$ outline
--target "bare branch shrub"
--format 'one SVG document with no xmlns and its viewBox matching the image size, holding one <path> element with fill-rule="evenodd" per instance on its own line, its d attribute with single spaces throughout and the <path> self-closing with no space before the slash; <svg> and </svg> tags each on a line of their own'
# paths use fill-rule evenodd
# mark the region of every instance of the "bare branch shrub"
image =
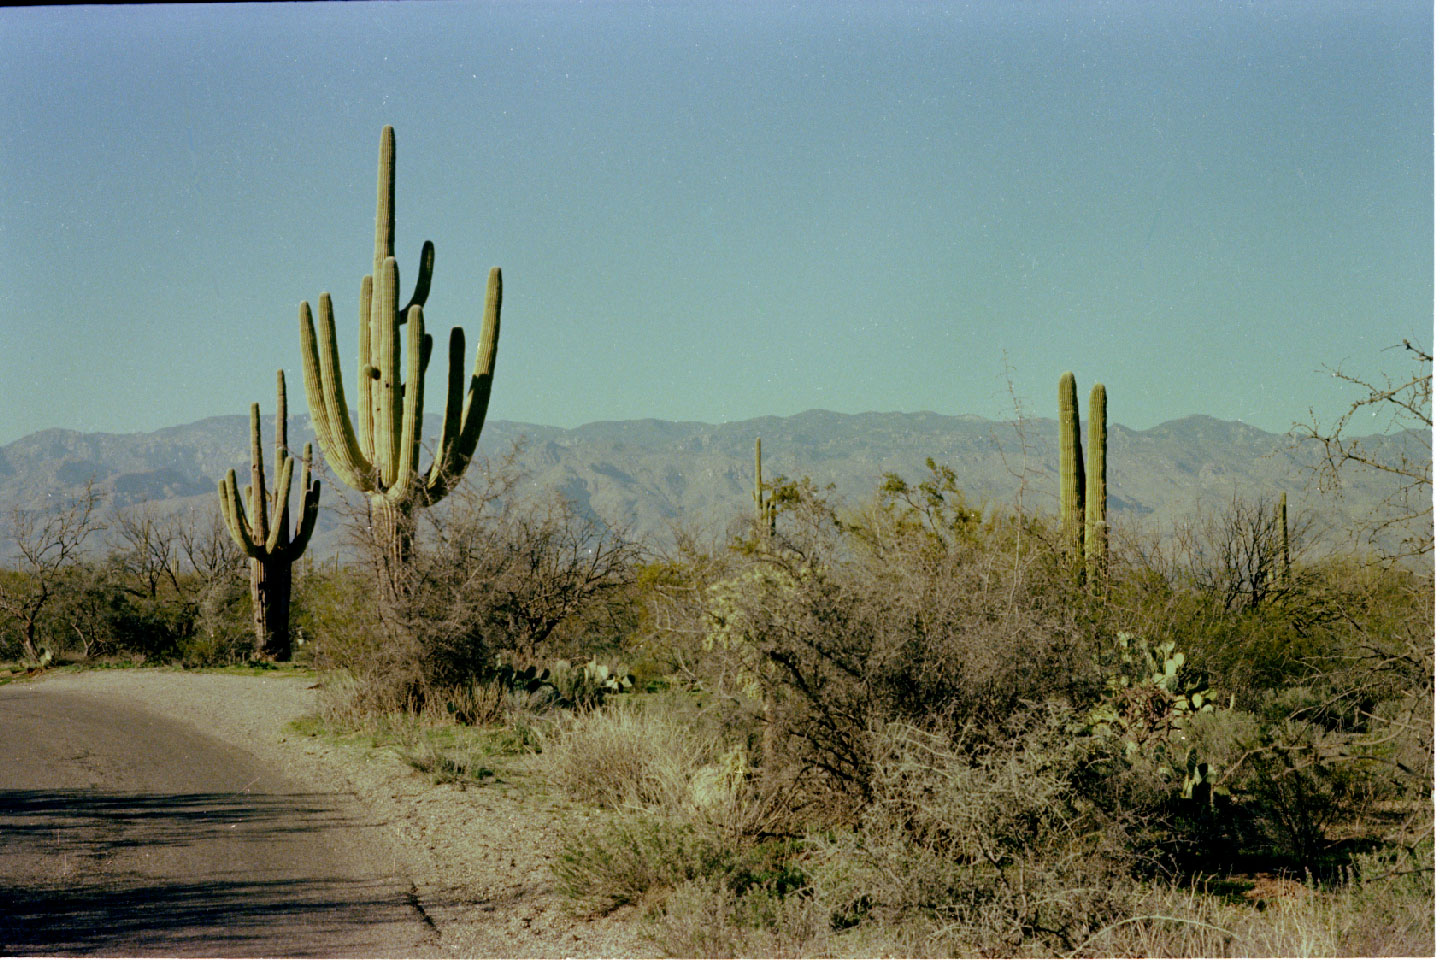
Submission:
<svg viewBox="0 0 1440 960">
<path fill-rule="evenodd" d="M 39 511 L 14 507 L 8 518 L 8 533 L 20 556 L 19 575 L 0 580 L 0 610 L 17 624 L 20 651 L 25 660 L 39 660 L 38 628 L 42 614 L 55 597 L 69 569 L 79 561 L 84 543 L 91 535 L 105 527 L 96 513 L 104 495 L 89 481 L 80 494 Z"/>
<path fill-rule="evenodd" d="M 749 568 L 712 588 L 709 615 L 714 643 L 737 652 L 740 672 L 762 689 L 788 745 L 774 754 L 820 775 L 839 811 L 872 799 L 873 729 L 900 720 L 982 744 L 1024 703 L 1069 697 L 1083 659 L 1074 608 L 1056 600 L 1065 596 L 1051 544 L 1026 523 L 1009 518 L 982 519 L 953 486 L 953 475 L 932 466 L 932 479 L 914 488 L 889 477 L 875 504 L 844 522 L 811 486 L 799 484 L 772 538 L 755 548 Z"/>
<path fill-rule="evenodd" d="M 1401 346 L 1413 369 L 1399 375 L 1384 374 L 1375 382 L 1334 368 L 1330 375 L 1358 388 L 1362 393 L 1331 426 L 1322 427 L 1312 412 L 1309 424 L 1296 424 L 1300 437 L 1320 443 L 1324 457 L 1319 472 L 1321 483 L 1333 489 L 1340 487 L 1347 470 L 1379 471 L 1399 481 L 1399 489 L 1385 500 L 1370 526 L 1370 543 L 1379 542 L 1384 534 L 1398 530 L 1403 544 L 1391 559 L 1430 556 L 1434 547 L 1432 430 L 1432 408 L 1433 355 L 1405 339 Z M 1355 438 L 1352 431 L 1362 413 L 1378 420 L 1380 437 Z"/>
<path fill-rule="evenodd" d="M 555 495 L 526 495 L 513 454 L 496 465 L 477 464 L 443 503 L 423 512 L 416 529 L 413 552 L 402 569 L 387 561 L 384 530 L 379 537 L 364 513 L 352 518 L 351 531 L 373 575 L 398 577 L 388 602 L 375 603 L 374 590 L 365 597 L 364 578 L 345 577 L 335 588 L 357 606 L 340 612 L 339 622 L 322 631 L 320 652 L 327 663 L 348 669 L 357 679 L 357 691 L 380 712 L 417 707 L 434 694 L 470 686 L 494 673 L 497 656 L 505 655 L 524 665 L 553 652 L 569 625 L 589 615 L 632 584 L 639 549 L 620 531 Z"/>
</svg>

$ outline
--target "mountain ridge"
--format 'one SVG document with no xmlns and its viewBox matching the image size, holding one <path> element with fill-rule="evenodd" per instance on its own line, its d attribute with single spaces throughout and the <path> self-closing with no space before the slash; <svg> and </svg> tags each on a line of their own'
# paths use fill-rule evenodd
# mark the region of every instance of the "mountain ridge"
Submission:
<svg viewBox="0 0 1440 960">
<path fill-rule="evenodd" d="M 501 458 L 518 442 L 517 464 L 530 475 L 532 490 L 558 490 L 584 510 L 626 527 L 647 543 L 667 543 L 679 523 L 719 535 L 748 509 L 753 481 L 753 442 L 763 439 L 765 478 L 807 476 L 842 499 L 855 503 L 871 495 L 886 472 L 919 480 L 927 457 L 955 469 L 961 489 L 976 503 L 1012 502 L 1018 497 L 1030 508 L 1053 513 L 1058 499 L 1058 422 L 1048 418 L 1007 421 L 923 411 L 876 411 L 848 414 L 817 408 L 796 414 L 717 423 L 658 419 L 592 421 L 570 429 L 498 419 L 486 423 L 478 457 Z M 1198 508 L 1214 508 L 1234 497 L 1273 498 L 1287 491 L 1292 512 L 1306 511 L 1333 518 L 1337 529 L 1360 518 L 1395 488 L 1381 477 L 1357 476 L 1340 502 L 1313 491 L 1318 450 L 1312 441 L 1194 413 L 1138 431 L 1113 422 L 1109 427 L 1111 509 L 1115 519 L 1161 532 Z M 215 484 L 229 468 L 249 472 L 249 424 L 247 415 L 220 415 L 146 432 L 101 434 L 47 427 L 0 447 L 0 512 L 32 507 L 79 491 L 90 478 L 108 495 L 110 510 L 151 502 L 162 512 L 216 509 Z M 338 499 L 355 500 L 322 467 L 322 513 L 314 548 L 324 555 L 340 548 Z M 297 450 L 314 437 L 307 414 L 290 417 L 291 446 Z M 273 460 L 273 414 L 261 417 L 265 459 Z M 426 416 L 426 436 L 438 435 L 440 417 Z"/>
</svg>

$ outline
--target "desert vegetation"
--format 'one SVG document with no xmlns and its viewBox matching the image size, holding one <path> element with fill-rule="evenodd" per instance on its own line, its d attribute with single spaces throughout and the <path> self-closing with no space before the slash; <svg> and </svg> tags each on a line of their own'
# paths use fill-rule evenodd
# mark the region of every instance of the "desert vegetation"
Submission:
<svg viewBox="0 0 1440 960">
<path fill-rule="evenodd" d="M 528 482 L 511 457 L 472 462 L 486 411 L 498 337 L 500 273 L 492 272 L 474 371 L 466 381 L 463 334 L 451 334 L 444 427 L 432 469 L 419 471 L 424 373 L 432 348 L 422 322 L 435 251 L 426 243 L 414 295 L 402 310 L 394 254 L 393 132 L 382 138 L 374 272 L 362 282 L 358 434 L 344 402 L 329 295 L 320 296 L 318 336 L 307 304 L 300 309 L 307 393 L 321 448 L 336 479 L 366 495 L 349 520 L 348 562 L 295 561 L 313 525 L 317 488 L 309 477 L 292 541 L 286 503 L 293 462 L 280 439 L 276 496 L 266 501 L 257 412 L 252 413 L 253 482 L 248 520 L 231 476 L 220 486 L 225 515 L 166 517 L 135 507 L 102 530 L 97 490 L 43 511 L 15 510 L 6 530 L 19 562 L 0 574 L 0 653 L 21 673 L 67 661 L 214 664 L 275 656 L 284 613 L 297 659 L 324 678 L 323 726 L 395 735 L 419 773 L 482 790 L 499 762 L 514 762 L 586 815 L 533 842 L 549 845 L 556 885 L 582 913 L 630 912 L 659 951 L 682 955 L 1408 955 L 1433 953 L 1434 572 L 1430 464 L 1355 445 L 1344 429 L 1356 411 L 1372 406 L 1401 413 L 1399 426 L 1430 429 L 1430 356 L 1406 344 L 1421 373 L 1365 392 L 1337 426 L 1307 430 L 1326 452 L 1324 479 L 1339 483 L 1351 468 L 1393 472 L 1399 493 L 1373 527 L 1420 526 L 1402 554 L 1309 549 L 1306 520 L 1288 515 L 1283 491 L 1197 515 L 1175 532 L 1150 540 L 1107 517 L 1106 387 L 1091 392 L 1088 450 L 1082 450 L 1074 376 L 1060 380 L 1060 512 L 969 500 L 949 466 L 927 460 L 922 476 L 883 475 L 865 502 L 841 502 L 808 478 L 764 477 L 757 441 L 753 503 L 715 543 L 678 528 L 669 544 L 636 544 L 622 528 Z M 287 595 L 244 581 L 279 553 Z"/>
<path fill-rule="evenodd" d="M 1143 542 L 1114 527 L 1103 578 L 1077 576 L 1075 542 L 1057 517 L 1008 505 L 970 503 L 945 465 L 931 463 L 920 478 L 884 477 L 867 503 L 837 503 L 810 481 L 771 477 L 724 541 L 706 545 L 682 534 L 661 552 L 529 484 L 508 459 L 482 463 L 416 526 L 399 601 L 376 604 L 376 572 L 390 556 L 363 507 L 351 519 L 355 562 L 295 564 L 295 658 L 322 672 L 329 728 L 398 731 L 417 772 L 481 790 L 498 763 L 515 761 L 590 815 L 550 838 L 557 885 L 581 912 L 631 911 L 661 950 L 684 955 L 977 954 L 1408 954 L 1428 952 L 1433 936 L 1433 577 L 1428 568 L 1360 554 L 1320 555 L 1307 548 L 1303 522 L 1278 526 L 1275 501 L 1236 500 L 1163 542 Z M 10 518 L 22 562 L 3 574 L 5 656 L 32 669 L 50 660 L 238 663 L 255 655 L 244 555 L 216 516 L 161 518 L 142 507 L 100 530 L 94 492 L 49 514 Z"/>
</svg>

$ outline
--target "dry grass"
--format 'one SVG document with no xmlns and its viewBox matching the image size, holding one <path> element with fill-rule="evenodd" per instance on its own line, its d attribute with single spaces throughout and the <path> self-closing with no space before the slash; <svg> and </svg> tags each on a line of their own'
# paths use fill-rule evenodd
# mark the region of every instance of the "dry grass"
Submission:
<svg viewBox="0 0 1440 960">
<path fill-rule="evenodd" d="M 688 811 L 716 773 L 708 769 L 723 755 L 722 743 L 715 734 L 624 703 L 610 703 L 599 709 L 559 717 L 542 737 L 542 764 L 552 782 L 574 800 L 602 807 L 652 807 L 667 814 Z"/>
</svg>

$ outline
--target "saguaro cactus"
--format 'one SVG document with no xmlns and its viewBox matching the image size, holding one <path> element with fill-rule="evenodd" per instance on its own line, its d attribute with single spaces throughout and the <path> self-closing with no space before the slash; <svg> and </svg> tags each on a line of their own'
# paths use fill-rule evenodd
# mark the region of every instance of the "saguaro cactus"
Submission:
<svg viewBox="0 0 1440 960">
<path fill-rule="evenodd" d="M 490 395 L 499 331 L 502 277 L 498 267 L 490 270 L 480 340 L 468 385 L 465 370 L 465 336 L 460 326 L 452 329 L 449 341 L 446 403 L 441 435 L 432 466 L 421 475 L 418 465 L 424 407 L 424 377 L 433 344 L 424 327 L 423 307 L 430 289 L 435 247 L 428 241 L 423 245 L 414 293 L 402 309 L 399 305 L 399 275 L 394 253 L 394 130 L 386 125 L 380 143 L 376 225 L 373 271 L 362 280 L 360 302 L 358 393 L 358 435 L 350 419 L 339 364 L 330 294 L 320 294 L 318 335 L 308 302 L 300 304 L 301 345 L 307 398 L 318 441 L 331 468 L 343 483 L 368 495 L 372 527 L 381 560 L 382 588 L 400 590 L 400 575 L 408 561 L 413 541 L 413 509 L 435 503 L 447 494 L 469 464 L 481 433 Z M 401 328 L 407 326 L 403 375 L 401 357 Z"/>
<path fill-rule="evenodd" d="M 1088 432 L 1089 436 L 1088 464 L 1081 442 L 1076 383 L 1072 373 L 1066 371 L 1060 379 L 1058 391 L 1062 540 L 1075 565 L 1095 583 L 1103 578 L 1108 559 L 1107 483 L 1107 457 L 1108 437 L 1106 388 L 1101 384 L 1094 385 L 1090 397 Z"/>
<path fill-rule="evenodd" d="M 1067 372 L 1059 379 L 1059 415 L 1060 496 L 1062 539 L 1073 560 L 1078 564 L 1084 553 L 1085 472 L 1079 422 L 1076 383 L 1073 373 Z"/>
<path fill-rule="evenodd" d="M 245 493 L 250 505 L 248 518 L 238 490 L 235 470 L 230 469 L 218 489 L 220 504 L 231 536 L 250 559 L 250 576 L 256 657 L 268 660 L 289 660 L 292 654 L 289 618 L 293 563 L 304 551 L 312 534 L 318 510 L 320 482 L 311 478 L 312 450 L 307 443 L 303 456 L 301 509 L 292 535 L 289 512 L 289 496 L 295 461 L 288 451 L 286 393 L 283 371 L 277 371 L 277 405 L 276 428 L 277 486 L 272 496 L 266 493 L 258 404 L 251 404 L 251 482 Z"/>
<path fill-rule="evenodd" d="M 1286 493 L 1282 490 L 1277 504 L 1275 522 L 1278 539 L 1278 548 L 1280 565 L 1278 580 L 1281 585 L 1287 584 L 1290 578 L 1291 558 L 1288 531 L 1288 514 Z"/>
<path fill-rule="evenodd" d="M 773 495 L 767 498 L 764 493 L 762 474 L 761 439 L 757 437 L 755 443 L 754 495 L 755 525 L 758 536 L 774 535 L 776 526 L 776 506 Z"/>
<path fill-rule="evenodd" d="M 1094 585 L 1103 581 L 1108 555 L 1107 489 L 1107 448 L 1108 442 L 1106 389 L 1102 383 L 1092 386 L 1089 404 L 1088 439 L 1088 454 L 1085 489 L 1085 538 L 1084 542 L 1087 576 Z"/>
</svg>

